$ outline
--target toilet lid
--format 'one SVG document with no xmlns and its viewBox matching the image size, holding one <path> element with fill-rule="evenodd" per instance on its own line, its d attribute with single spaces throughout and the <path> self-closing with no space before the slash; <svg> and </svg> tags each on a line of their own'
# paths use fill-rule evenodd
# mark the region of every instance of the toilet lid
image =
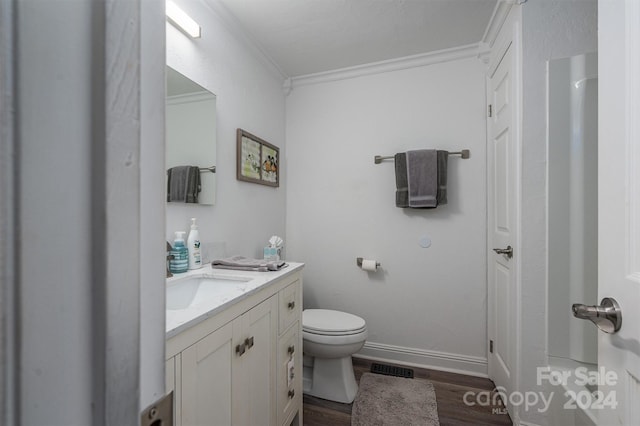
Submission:
<svg viewBox="0 0 640 426">
<path fill-rule="evenodd" d="M 361 318 L 355 315 L 339 311 L 320 309 L 308 309 L 303 311 L 303 329 L 310 332 L 318 334 L 350 333 L 350 332 L 363 330 L 366 325 L 365 321 Z"/>
</svg>

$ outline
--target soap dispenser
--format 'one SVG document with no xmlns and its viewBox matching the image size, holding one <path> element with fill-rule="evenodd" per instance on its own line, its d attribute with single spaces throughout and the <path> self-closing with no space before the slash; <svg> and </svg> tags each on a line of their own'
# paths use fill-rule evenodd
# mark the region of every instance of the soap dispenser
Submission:
<svg viewBox="0 0 640 426">
<path fill-rule="evenodd" d="M 189 263 L 188 256 L 188 250 L 184 242 L 184 236 L 185 232 L 181 231 L 177 231 L 175 234 L 175 238 L 171 254 L 174 258 L 169 260 L 169 266 L 170 272 L 175 273 L 182 273 L 187 272 Z"/>
<path fill-rule="evenodd" d="M 191 218 L 191 226 L 187 242 L 189 259 L 188 269 L 198 269 L 202 267 L 201 253 L 199 235 L 198 227 L 196 224 L 196 218 Z"/>
</svg>

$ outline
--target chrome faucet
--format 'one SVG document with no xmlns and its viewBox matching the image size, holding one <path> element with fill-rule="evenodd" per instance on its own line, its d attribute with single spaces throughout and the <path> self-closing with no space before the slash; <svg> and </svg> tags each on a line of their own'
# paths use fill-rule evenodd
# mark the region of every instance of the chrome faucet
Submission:
<svg viewBox="0 0 640 426">
<path fill-rule="evenodd" d="M 169 264 L 170 260 L 174 259 L 174 255 L 171 254 L 172 246 L 167 240 L 166 245 L 166 249 L 167 253 L 166 258 L 166 277 L 172 277 L 173 275 L 170 270 L 169 268 Z"/>
</svg>

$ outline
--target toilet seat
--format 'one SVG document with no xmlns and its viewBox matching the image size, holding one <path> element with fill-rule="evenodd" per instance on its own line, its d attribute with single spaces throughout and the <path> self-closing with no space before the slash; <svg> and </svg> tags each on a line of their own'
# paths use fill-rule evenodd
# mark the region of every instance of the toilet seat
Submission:
<svg viewBox="0 0 640 426">
<path fill-rule="evenodd" d="M 363 344 L 368 336 L 368 331 L 365 329 L 357 333 L 351 334 L 327 335 L 314 333 L 303 330 L 303 341 L 307 341 L 327 345 L 348 345 L 358 343 Z"/>
<path fill-rule="evenodd" d="M 318 335 L 331 336 L 339 336 L 359 334 L 366 331 L 366 324 L 363 319 L 355 315 L 339 311 L 322 309 L 308 309 L 303 311 L 302 326 L 304 332 Z"/>
</svg>

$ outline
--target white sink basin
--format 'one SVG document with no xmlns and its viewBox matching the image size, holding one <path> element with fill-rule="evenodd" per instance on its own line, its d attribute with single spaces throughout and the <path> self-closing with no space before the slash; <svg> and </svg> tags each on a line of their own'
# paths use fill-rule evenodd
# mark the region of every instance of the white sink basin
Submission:
<svg viewBox="0 0 640 426">
<path fill-rule="evenodd" d="M 172 281 L 167 287 L 166 300 L 166 310 L 181 310 L 196 306 L 213 298 L 230 298 L 235 297 L 243 293 L 247 290 L 247 283 L 253 278 L 241 277 L 224 277 L 204 274 L 202 275 L 191 276 Z"/>
</svg>

